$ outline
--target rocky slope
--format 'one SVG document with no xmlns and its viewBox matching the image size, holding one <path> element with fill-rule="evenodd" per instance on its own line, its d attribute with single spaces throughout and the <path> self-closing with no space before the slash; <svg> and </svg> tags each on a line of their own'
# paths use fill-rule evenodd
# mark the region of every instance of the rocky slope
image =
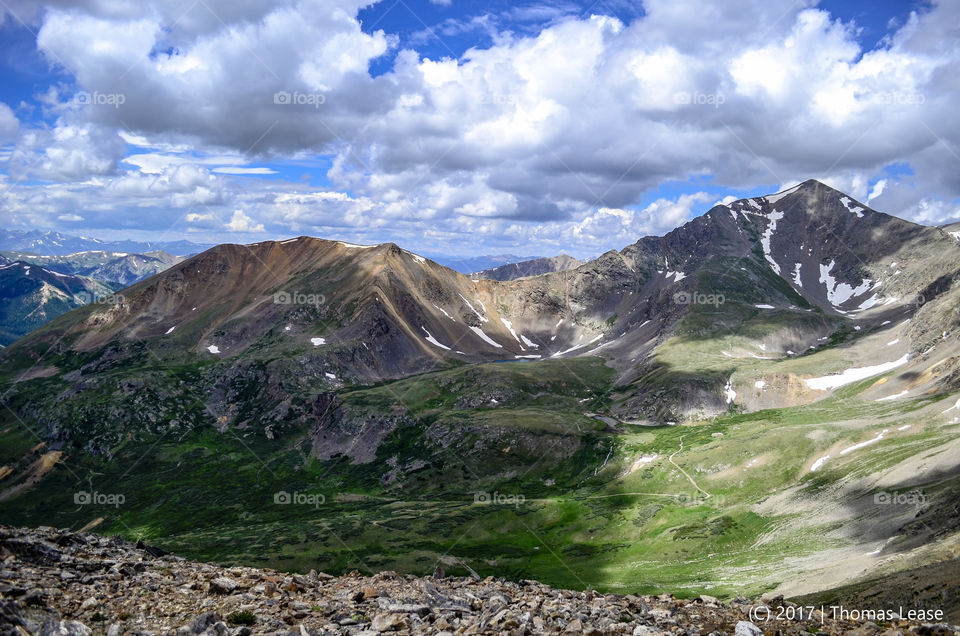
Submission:
<svg viewBox="0 0 960 636">
<path fill-rule="evenodd" d="M 446 577 L 440 568 L 427 578 L 385 572 L 334 577 L 314 571 L 304 575 L 249 568 L 226 568 L 190 562 L 141 543 L 46 528 L 29 531 L 0 525 L 0 634 L 198 634 L 221 635 L 269 634 L 286 635 L 403 633 L 408 634 L 628 634 L 650 636 L 660 634 L 761 636 L 764 632 L 781 634 L 944 635 L 960 633 L 945 623 L 926 620 L 885 620 L 880 622 L 833 617 L 829 609 L 802 620 L 776 617 L 799 608 L 779 598 L 756 602 L 738 600 L 728 605 L 704 595 L 690 602 L 669 596 L 602 595 L 592 591 L 558 590 L 533 581 Z"/>
</svg>

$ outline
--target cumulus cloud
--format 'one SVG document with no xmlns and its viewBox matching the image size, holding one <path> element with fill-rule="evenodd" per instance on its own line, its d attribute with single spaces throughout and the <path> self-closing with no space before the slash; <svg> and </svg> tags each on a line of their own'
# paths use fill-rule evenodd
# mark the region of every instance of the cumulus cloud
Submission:
<svg viewBox="0 0 960 636">
<path fill-rule="evenodd" d="M 458 59 L 431 59 L 398 47 L 398 38 L 384 30 L 364 32 L 356 17 L 365 0 L 288 0 L 276 3 L 213 1 L 178 14 L 174 3 L 157 0 L 135 3 L 54 0 L 30 18 L 38 24 L 37 48 L 76 80 L 76 93 L 50 92 L 46 107 L 57 119 L 51 126 L 14 130 L 0 107 L 0 132 L 19 138 L 10 161 L 12 176 L 58 182 L 41 189 L 16 188 L 15 205 L 33 205 L 27 215 L 83 213 L 89 223 L 109 223 L 112 205 L 118 228 L 154 222 L 147 209 L 196 227 L 215 222 L 236 232 L 350 232 L 436 244 L 473 235 L 489 246 L 504 240 L 562 246 L 571 239 L 604 249 L 635 240 L 642 233 L 661 233 L 689 219 L 694 209 L 718 198 L 692 186 L 693 193 L 637 207 L 644 195 L 665 182 L 697 182 L 707 175 L 716 188 L 746 189 L 819 177 L 882 210 L 936 224 L 958 215 L 960 120 L 953 116 L 960 57 L 951 25 L 960 23 L 960 5 L 940 2 L 914 14 L 876 49 L 864 51 L 856 39 L 857 24 L 840 22 L 811 1 L 775 0 L 646 0 L 642 16 L 623 22 L 599 3 L 591 15 L 579 15 L 574 6 L 529 6 L 511 19 L 548 25 L 534 33 L 508 30 L 502 19 L 456 18 L 440 24 L 436 33 L 492 30 L 490 47 L 470 49 Z M 288 183 L 240 183 L 274 171 L 270 159 L 319 157 L 330 158 L 327 190 Z M 390 69 L 373 77 L 369 65 L 388 52 L 397 53 Z M 913 169 L 887 174 L 889 166 L 904 164 Z"/>
<path fill-rule="evenodd" d="M 240 210 L 235 210 L 230 220 L 226 225 L 227 229 L 233 232 L 243 232 L 247 233 L 254 232 L 264 232 L 266 227 L 261 223 L 257 223 L 250 217 Z"/>
</svg>

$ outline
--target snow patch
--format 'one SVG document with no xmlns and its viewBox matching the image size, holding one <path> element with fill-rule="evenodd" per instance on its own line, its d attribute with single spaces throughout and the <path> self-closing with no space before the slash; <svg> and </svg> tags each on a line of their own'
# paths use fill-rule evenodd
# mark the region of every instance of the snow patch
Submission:
<svg viewBox="0 0 960 636">
<path fill-rule="evenodd" d="M 602 334 L 597 336 L 588 342 L 576 345 L 566 350 L 555 353 L 550 357 L 557 357 L 589 345 L 599 340 L 603 337 Z"/>
<path fill-rule="evenodd" d="M 326 342 L 325 338 L 319 337 L 314 337 L 310 339 L 311 343 L 315 346 L 320 346 L 326 344 Z"/>
<path fill-rule="evenodd" d="M 828 265 L 820 264 L 820 276 L 819 281 L 825 284 L 828 300 L 834 307 L 838 307 L 851 298 L 862 294 L 869 290 L 872 284 L 872 279 L 864 279 L 859 286 L 855 288 L 846 283 L 838 283 L 830 273 L 835 265 L 835 260 L 832 260 Z"/>
<path fill-rule="evenodd" d="M 512 322 L 505 318 L 501 317 L 501 321 L 507 328 L 510 333 L 515 339 L 517 342 L 522 344 L 520 338 L 513 328 L 512 326 Z M 521 351 L 523 348 L 521 345 Z"/>
<path fill-rule="evenodd" d="M 755 307 L 761 309 L 774 309 L 775 307 L 771 305 L 767 304 L 756 304 Z"/>
<path fill-rule="evenodd" d="M 337 378 L 338 377 L 334 374 L 329 372 L 325 372 L 325 377 L 332 380 L 336 380 Z"/>
<path fill-rule="evenodd" d="M 524 344 L 531 348 L 535 349 L 539 348 L 539 345 L 529 340 L 525 335 L 521 334 L 520 338 L 523 344 Z"/>
<path fill-rule="evenodd" d="M 885 429 L 880 433 L 876 437 L 866 441 L 854 445 L 840 451 L 840 455 L 845 455 L 875 443 L 882 440 L 885 434 L 889 432 L 889 429 Z"/>
<path fill-rule="evenodd" d="M 489 344 L 497 348 L 501 348 L 503 346 L 493 340 L 483 332 L 481 328 L 471 326 L 470 329 L 482 339 Z"/>
<path fill-rule="evenodd" d="M 910 392 L 907 390 L 902 391 L 902 392 L 892 395 L 877 399 L 876 402 L 885 401 L 889 401 L 898 399 L 906 396 Z"/>
<path fill-rule="evenodd" d="M 438 341 L 427 331 L 425 327 L 421 327 L 426 334 L 426 341 L 440 348 L 447 350 L 451 350 L 451 348 L 443 344 Z"/>
<path fill-rule="evenodd" d="M 167 330 L 166 331 L 164 335 L 168 335 L 172 333 L 175 330 L 176 326 L 172 326 Z"/>
<path fill-rule="evenodd" d="M 488 322 L 488 318 L 484 315 L 477 311 L 470 302 L 470 301 L 465 298 L 462 294 L 458 294 L 470 309 L 470 310 L 474 312 L 482 322 Z M 486 311 L 484 306 L 484 312 Z"/>
<path fill-rule="evenodd" d="M 830 455 L 826 455 L 816 460 L 810 469 L 810 472 L 816 472 L 830 459 Z"/>
<path fill-rule="evenodd" d="M 761 238 L 761 241 L 765 258 L 769 263 L 772 269 L 778 274 L 780 274 L 780 267 L 772 257 L 771 252 L 771 240 L 777 226 L 777 221 L 784 217 L 784 213 L 772 210 L 769 216 L 769 224 Z"/>
<path fill-rule="evenodd" d="M 207 347 L 207 349 L 211 354 L 217 354 L 221 353 L 220 350 L 217 345 L 211 345 Z"/>
<path fill-rule="evenodd" d="M 726 383 L 724 388 L 726 403 L 730 404 L 736 399 L 737 395 L 735 391 L 732 386 L 732 379 Z"/>
<path fill-rule="evenodd" d="M 828 390 L 838 388 L 888 371 L 903 365 L 909 361 L 909 354 L 906 354 L 898 360 L 871 366 L 847 369 L 841 373 L 815 378 L 810 378 L 805 381 L 809 388 L 819 390 Z"/>
<path fill-rule="evenodd" d="M 794 284 L 799 287 L 802 287 L 801 276 L 801 263 L 797 262 L 795 265 L 794 270 L 792 276 Z"/>
<path fill-rule="evenodd" d="M 792 192 L 798 188 L 800 184 L 798 185 L 779 192 L 774 194 L 763 197 L 767 203 L 771 204 L 775 203 Z"/>
<path fill-rule="evenodd" d="M 848 211 L 855 214 L 859 218 L 863 218 L 864 214 L 863 213 L 864 208 L 857 206 L 851 206 L 852 201 L 847 197 L 842 197 L 840 201 Z"/>
<path fill-rule="evenodd" d="M 442 308 L 434 304 L 433 306 L 440 311 L 448 318 L 452 321 L 456 322 L 455 318 L 453 318 L 447 311 Z"/>
<path fill-rule="evenodd" d="M 766 385 L 765 381 L 761 380 L 759 380 L 754 383 L 755 388 L 758 389 L 763 389 Z"/>
</svg>

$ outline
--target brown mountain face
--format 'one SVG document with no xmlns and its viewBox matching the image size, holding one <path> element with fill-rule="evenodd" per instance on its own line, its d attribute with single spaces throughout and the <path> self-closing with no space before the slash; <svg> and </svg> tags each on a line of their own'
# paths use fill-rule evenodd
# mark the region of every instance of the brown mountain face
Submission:
<svg viewBox="0 0 960 636">
<path fill-rule="evenodd" d="M 778 194 L 721 205 L 662 237 L 649 237 L 572 269 L 511 281 L 472 279 L 391 244 L 359 246 L 307 237 L 245 245 L 220 245 L 122 291 L 112 303 L 83 307 L 47 325 L 3 353 L 11 369 L 39 364 L 63 373 L 73 372 L 79 359 L 88 370 L 122 366 L 136 358 L 162 365 L 214 365 L 206 372 L 211 382 L 252 372 L 262 383 L 322 390 L 401 377 L 451 365 L 597 355 L 618 371 L 617 383 L 623 392 L 613 410 L 626 420 L 657 420 L 724 409 L 723 386 L 735 366 L 682 374 L 664 347 L 668 342 L 705 342 L 748 331 L 769 339 L 775 355 L 788 356 L 817 348 L 839 330 L 857 339 L 851 323 L 878 326 L 923 312 L 933 317 L 933 301 L 950 290 L 960 249 L 952 235 L 877 212 L 818 182 L 810 181 Z M 925 343 L 941 336 L 950 316 L 916 321 L 912 338 Z"/>
</svg>

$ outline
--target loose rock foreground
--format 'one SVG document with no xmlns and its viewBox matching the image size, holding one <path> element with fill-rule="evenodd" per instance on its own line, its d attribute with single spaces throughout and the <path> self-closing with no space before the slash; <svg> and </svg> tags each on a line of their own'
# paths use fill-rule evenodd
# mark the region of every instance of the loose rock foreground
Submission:
<svg viewBox="0 0 960 636">
<path fill-rule="evenodd" d="M 831 620 L 763 622 L 762 630 L 748 620 L 753 603 L 741 600 L 726 606 L 707 596 L 691 601 L 665 596 L 610 595 L 554 589 L 533 581 L 509 582 L 501 580 L 445 577 L 439 572 L 431 577 L 401 576 L 387 571 L 368 578 L 356 573 L 338 577 L 315 573 L 300 575 L 250 568 L 230 568 L 190 562 L 143 544 L 49 528 L 27 529 L 0 526 L 0 634 L 84 635 L 89 634 L 192 634 L 244 636 L 250 634 L 290 635 L 403 633 L 408 634 L 519 634 L 556 633 L 587 634 L 704 634 L 745 636 L 821 633 L 867 636 L 871 634 L 960 634 L 946 625 L 890 624 L 882 626 Z M 776 598 L 768 604 L 775 610 L 784 602 Z"/>
</svg>

